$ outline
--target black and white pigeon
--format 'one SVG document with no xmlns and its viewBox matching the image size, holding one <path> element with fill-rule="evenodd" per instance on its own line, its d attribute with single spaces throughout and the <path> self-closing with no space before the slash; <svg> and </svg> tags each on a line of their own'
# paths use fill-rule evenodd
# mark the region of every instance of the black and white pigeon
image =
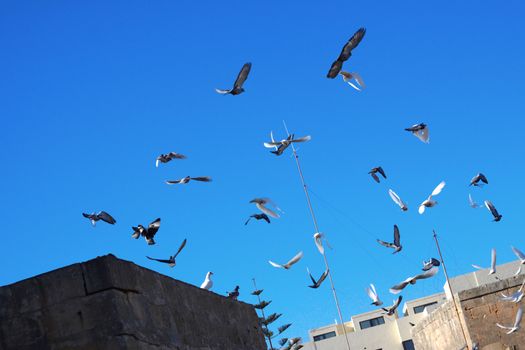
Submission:
<svg viewBox="0 0 525 350">
<path fill-rule="evenodd" d="M 210 182 L 212 181 L 211 177 L 206 176 L 200 177 L 193 177 L 187 176 L 183 178 L 178 180 L 168 180 L 167 179 L 166 184 L 172 185 L 173 184 L 186 184 L 193 180 L 193 181 L 206 182 Z"/>
<path fill-rule="evenodd" d="M 379 298 L 374 285 L 372 284 L 370 284 L 370 286 L 366 288 L 367 293 L 368 295 L 372 300 L 372 305 L 379 306 L 383 304 L 383 303 Z"/>
<path fill-rule="evenodd" d="M 236 286 L 234 290 L 230 292 L 227 292 L 227 298 L 235 300 L 237 300 L 239 295 L 239 286 Z"/>
<path fill-rule="evenodd" d="M 243 87 L 243 85 L 247 79 L 251 69 L 252 64 L 248 62 L 244 64 L 235 81 L 234 84 L 233 88 L 228 90 L 219 89 L 215 89 L 217 93 L 221 94 L 225 94 L 238 95 L 244 92 L 245 91 Z"/>
<path fill-rule="evenodd" d="M 353 88 L 358 91 L 361 91 L 366 88 L 366 86 L 362 78 L 359 73 L 355 72 L 351 72 L 340 71 L 339 74 L 343 77 L 343 81 L 347 83 Z"/>
<path fill-rule="evenodd" d="M 269 198 L 255 198 L 249 201 L 249 203 L 254 203 L 258 209 L 264 213 L 265 214 L 274 218 L 280 218 L 279 214 L 272 210 L 265 205 L 269 204 L 276 208 L 276 210 L 277 210 L 281 211 L 279 207 Z"/>
<path fill-rule="evenodd" d="M 502 219 L 502 215 L 500 214 L 499 213 L 493 204 L 490 200 L 485 200 L 485 202 L 484 202 L 486 207 L 491 213 L 493 215 L 494 219 L 493 221 L 498 222 Z"/>
<path fill-rule="evenodd" d="M 154 237 L 160 227 L 161 220 L 162 219 L 158 218 L 157 219 L 150 223 L 148 227 L 146 228 L 142 225 L 140 224 L 136 227 L 132 227 L 133 231 L 132 238 L 138 239 L 141 235 L 142 236 L 144 237 L 148 245 L 153 245 L 155 244 Z"/>
<path fill-rule="evenodd" d="M 519 268 L 515 274 L 515 276 L 519 275 L 521 272 L 523 265 L 525 265 L 525 254 L 520 250 L 519 249 L 512 246 L 511 247 L 511 248 L 514 253 L 519 260 L 520 262 Z"/>
<path fill-rule="evenodd" d="M 313 284 L 308 286 L 309 287 L 315 289 L 319 288 L 320 286 L 326 278 L 328 276 L 329 270 L 325 270 L 318 280 L 315 279 L 312 275 L 309 269 L 307 267 L 307 271 L 311 280 Z"/>
<path fill-rule="evenodd" d="M 159 262 L 168 264 L 169 267 L 174 267 L 176 264 L 176 258 L 185 246 L 187 242 L 187 239 L 184 239 L 176 253 L 172 256 L 169 257 L 169 259 L 160 259 L 152 258 L 148 256 L 146 256 L 148 259 L 153 260 Z"/>
<path fill-rule="evenodd" d="M 408 128 L 405 128 L 405 130 L 410 132 L 420 140 L 425 143 L 429 143 L 429 129 L 427 125 L 423 123 L 419 123 L 421 124 L 416 124 Z"/>
<path fill-rule="evenodd" d="M 394 242 L 392 243 L 386 242 L 379 239 L 377 239 L 377 242 L 382 245 L 388 248 L 393 248 L 394 250 L 393 254 L 397 253 L 402 250 L 402 246 L 400 242 L 400 233 L 399 229 L 397 225 L 394 225 Z"/>
<path fill-rule="evenodd" d="M 287 138 L 280 141 L 275 141 L 273 138 L 273 133 L 271 133 L 271 142 L 264 142 L 263 145 L 267 148 L 273 148 L 276 150 L 270 152 L 278 156 L 282 155 L 287 148 L 293 143 L 297 143 L 310 141 L 311 140 L 311 136 L 306 136 L 299 138 L 295 138 L 294 134 L 290 134 Z"/>
<path fill-rule="evenodd" d="M 436 187 L 429 196 L 428 198 L 421 203 L 418 210 L 419 214 L 423 214 L 424 213 L 426 208 L 430 208 L 433 207 L 439 203 L 431 198 L 441 193 L 446 184 L 445 181 L 441 181 Z"/>
<path fill-rule="evenodd" d="M 372 177 L 377 183 L 380 183 L 380 179 L 377 174 L 378 172 L 385 180 L 387 177 L 383 169 L 379 166 L 380 167 L 375 167 L 370 170 L 369 173 Z"/>
<path fill-rule="evenodd" d="M 423 267 L 422 269 L 423 271 L 427 271 L 436 266 L 440 266 L 440 261 L 434 258 L 432 258 L 427 261 L 423 261 Z"/>
<path fill-rule="evenodd" d="M 394 315 L 402 300 L 402 296 L 400 296 L 394 301 L 392 306 L 388 308 L 382 308 L 386 313 L 386 315 L 390 316 Z"/>
<path fill-rule="evenodd" d="M 269 225 L 270 221 L 269 216 L 264 213 L 260 214 L 255 214 L 251 215 L 245 223 L 246 226 L 252 218 L 258 221 L 259 220 L 263 220 L 267 222 Z"/>
<path fill-rule="evenodd" d="M 488 274 L 491 275 L 496 273 L 496 259 L 497 257 L 495 248 L 492 248 L 491 253 L 491 266 L 489 270 Z M 472 268 L 473 267 L 476 269 L 481 270 L 485 269 L 485 268 L 478 265 L 472 264 Z"/>
<path fill-rule="evenodd" d="M 167 163 L 174 159 L 186 159 L 186 157 L 185 155 L 173 152 L 168 152 L 170 153 L 159 155 L 156 160 L 156 167 L 160 166 L 159 165 L 159 163 Z"/>
<path fill-rule="evenodd" d="M 116 221 L 111 215 L 104 211 L 101 211 L 97 213 L 85 214 L 87 213 L 82 213 L 82 215 L 86 218 L 88 218 L 93 226 L 96 226 L 96 222 L 100 220 L 101 220 L 112 225 L 116 223 Z"/>
<path fill-rule="evenodd" d="M 327 78 L 333 79 L 341 72 L 344 62 L 350 58 L 352 54 L 352 50 L 356 48 L 359 44 L 363 38 L 366 32 L 366 28 L 359 28 L 344 46 L 340 54 L 337 59 L 333 62 L 329 71 L 327 74 Z"/>
<path fill-rule="evenodd" d="M 302 251 L 297 254 L 285 264 L 279 264 L 272 261 L 269 261 L 269 262 L 273 267 L 280 268 L 287 270 L 289 269 L 303 257 L 303 253 Z"/>
<path fill-rule="evenodd" d="M 485 184 L 488 184 L 488 181 L 485 175 L 481 173 L 479 173 L 476 175 L 471 179 L 470 186 L 480 186 L 484 185 L 479 182 L 481 182 Z"/>
<path fill-rule="evenodd" d="M 404 288 L 410 284 L 416 284 L 417 280 L 427 279 L 428 278 L 432 277 L 438 273 L 439 269 L 438 267 L 433 267 L 429 270 L 423 273 L 406 279 L 400 283 L 390 288 L 389 291 L 393 294 L 399 294 Z"/>
<path fill-rule="evenodd" d="M 402 211 L 407 211 L 408 209 L 407 205 L 402 200 L 393 190 L 389 189 L 389 194 L 393 201 L 400 207 Z"/>
</svg>

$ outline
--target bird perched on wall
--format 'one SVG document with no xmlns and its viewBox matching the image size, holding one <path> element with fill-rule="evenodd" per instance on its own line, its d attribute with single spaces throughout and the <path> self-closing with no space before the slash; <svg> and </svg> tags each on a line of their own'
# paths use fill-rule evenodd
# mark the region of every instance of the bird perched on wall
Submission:
<svg viewBox="0 0 525 350">
<path fill-rule="evenodd" d="M 87 213 L 81 213 L 84 217 L 89 219 L 92 225 L 92 226 L 96 226 L 96 222 L 100 220 L 101 220 L 112 225 L 116 223 L 116 221 L 111 215 L 104 211 L 101 211 L 97 213 L 85 214 Z"/>
<path fill-rule="evenodd" d="M 366 28 L 359 28 L 344 46 L 340 54 L 337 59 L 333 62 L 329 71 L 327 74 L 327 78 L 331 78 L 332 79 L 336 77 L 342 69 L 343 63 L 349 59 L 352 54 L 352 50 L 356 48 L 359 44 L 363 38 L 366 32 Z"/>
<path fill-rule="evenodd" d="M 328 275 L 329 271 L 328 269 L 323 272 L 323 273 L 318 280 L 315 279 L 310 272 L 310 271 L 307 267 L 307 271 L 312 282 L 312 285 L 308 286 L 309 287 L 313 289 L 315 289 L 319 288 Z"/>
<path fill-rule="evenodd" d="M 170 153 L 159 155 L 156 160 L 156 167 L 160 166 L 159 165 L 159 163 L 167 163 L 174 159 L 186 159 L 186 157 L 185 155 L 173 152 L 168 152 Z"/>
<path fill-rule="evenodd" d="M 393 254 L 397 253 L 402 250 L 402 246 L 400 242 L 400 233 L 399 229 L 397 225 L 394 225 L 394 242 L 392 243 L 386 242 L 379 239 L 377 239 L 377 242 L 382 245 L 388 248 L 393 248 L 394 250 Z"/>
<path fill-rule="evenodd" d="M 225 94 L 238 95 L 244 92 L 245 91 L 243 87 L 243 85 L 247 79 L 251 69 L 252 64 L 248 62 L 244 64 L 237 77 L 234 83 L 234 85 L 232 89 L 227 90 L 219 89 L 215 89 L 217 93 L 221 94 Z"/>
<path fill-rule="evenodd" d="M 522 318 L 522 314 L 523 312 L 521 307 L 519 307 L 517 311 L 514 324 L 511 326 L 505 326 L 498 323 L 495 324 L 500 328 L 507 330 L 508 330 L 507 334 L 510 334 L 515 332 L 520 329 L 520 325 Z"/>
<path fill-rule="evenodd" d="M 377 174 L 378 172 L 385 180 L 387 177 L 382 167 L 378 166 L 380 167 L 375 167 L 370 170 L 369 173 L 372 177 L 377 183 L 380 183 L 380 179 Z"/>
<path fill-rule="evenodd" d="M 423 123 L 419 123 L 412 126 L 408 128 L 405 128 L 405 130 L 410 132 L 420 140 L 425 143 L 429 143 L 429 129 L 427 125 Z"/>
<path fill-rule="evenodd" d="M 280 141 L 275 141 L 273 138 L 273 134 L 271 134 L 271 142 L 264 142 L 263 145 L 267 148 L 277 148 L 273 151 L 269 151 L 272 153 L 278 156 L 282 155 L 287 148 L 293 143 L 297 143 L 306 142 L 311 140 L 311 136 L 306 136 L 299 138 L 295 138 L 294 134 L 290 134 L 287 138 Z"/>
<path fill-rule="evenodd" d="M 237 300 L 239 295 L 239 286 L 236 286 L 234 290 L 230 292 L 227 292 L 227 298 L 235 300 Z"/>
<path fill-rule="evenodd" d="M 211 279 L 212 274 L 213 276 L 213 272 L 207 272 L 205 279 L 199 288 L 209 290 L 211 289 L 213 285 L 213 281 Z"/>
<path fill-rule="evenodd" d="M 400 296 L 397 298 L 398 299 L 394 301 L 392 306 L 388 308 L 382 308 L 386 313 L 386 315 L 390 316 L 394 315 L 402 300 L 402 296 Z"/>
<path fill-rule="evenodd" d="M 476 202 L 474 200 L 471 195 L 470 193 L 469 196 L 469 203 L 470 207 L 476 209 L 476 208 L 480 208 L 480 205 Z"/>
<path fill-rule="evenodd" d="M 488 184 L 488 181 L 485 175 L 481 173 L 479 173 L 476 175 L 471 179 L 470 186 L 480 186 L 484 185 L 479 182 L 481 182 L 485 184 Z"/>
<path fill-rule="evenodd" d="M 356 72 L 349 73 L 349 72 L 342 71 L 338 73 L 343 77 L 343 81 L 347 83 L 353 88 L 358 91 L 362 91 L 366 86 L 361 76 Z"/>
<path fill-rule="evenodd" d="M 260 214 L 255 214 L 251 215 L 245 223 L 246 226 L 248 223 L 252 218 L 258 221 L 261 220 L 262 220 L 266 221 L 269 225 L 270 221 L 269 216 L 264 213 Z"/>
<path fill-rule="evenodd" d="M 281 216 L 274 211 L 266 207 L 268 206 L 265 205 L 269 204 L 276 208 L 276 209 L 280 211 L 280 208 L 269 198 L 255 198 L 249 201 L 249 203 L 254 203 L 258 209 L 264 213 L 265 214 L 270 216 L 274 218 L 278 218 Z"/>
<path fill-rule="evenodd" d="M 405 211 L 409 210 L 407 206 L 401 199 L 393 190 L 389 189 L 389 194 L 392 199 L 401 209 L 401 210 Z"/>
<path fill-rule="evenodd" d="M 146 228 L 142 225 L 140 224 L 136 227 L 132 227 L 133 231 L 132 238 L 138 239 L 141 235 L 142 236 L 144 237 L 148 245 L 153 245 L 155 244 L 154 237 L 160 227 L 161 220 L 162 219 L 158 218 L 157 219 L 150 223 L 148 227 Z"/>
<path fill-rule="evenodd" d="M 427 279 L 436 275 L 439 269 L 438 267 L 434 267 L 429 270 L 423 273 L 406 279 L 402 282 L 390 288 L 390 292 L 393 294 L 399 294 L 404 288 L 410 284 L 416 284 L 417 280 Z"/>
<path fill-rule="evenodd" d="M 520 274 L 523 266 L 525 263 L 525 254 L 517 248 L 513 247 L 511 247 L 512 250 L 518 259 L 519 259 L 520 263 L 519 267 L 515 275 L 516 276 Z"/>
<path fill-rule="evenodd" d="M 487 200 L 486 199 L 484 203 L 486 207 L 489 211 L 490 211 L 494 218 L 494 220 L 492 221 L 498 222 L 502 219 L 502 215 L 499 214 L 499 213 L 491 201 Z"/>
<path fill-rule="evenodd" d="M 191 180 L 195 181 L 204 182 L 210 182 L 212 181 L 211 177 L 206 176 L 200 177 L 193 177 L 187 176 L 183 178 L 178 180 L 168 180 L 167 179 L 166 184 L 172 185 L 173 184 L 186 184 L 190 182 Z"/>
<path fill-rule="evenodd" d="M 432 267 L 437 266 L 435 267 L 440 266 L 440 261 L 434 258 L 432 258 L 427 261 L 425 261 L 423 262 L 423 266 L 422 270 L 425 271 L 427 271 L 430 270 Z"/>
<path fill-rule="evenodd" d="M 438 184 L 429 197 L 421 203 L 418 210 L 419 214 L 423 214 L 424 213 L 426 208 L 430 208 L 435 206 L 438 202 L 433 200 L 432 197 L 437 195 L 441 193 L 442 189 L 444 188 L 446 184 L 444 180 L 442 182 Z"/>
<path fill-rule="evenodd" d="M 153 260 L 159 262 L 168 264 L 169 267 L 174 267 L 176 264 L 176 258 L 185 246 L 187 242 L 187 239 L 184 239 L 177 251 L 174 255 L 169 257 L 169 259 L 160 259 L 152 258 L 148 256 L 146 256 L 148 259 Z"/>
<path fill-rule="evenodd" d="M 488 274 L 491 275 L 496 273 L 496 249 L 494 248 L 492 248 L 491 253 L 491 266 L 489 270 Z M 480 270 L 484 269 L 486 269 L 482 267 L 477 265 L 472 264 L 472 268 L 473 267 Z"/>
<path fill-rule="evenodd" d="M 297 263 L 303 256 L 303 252 L 302 251 L 297 254 L 285 264 L 279 264 L 272 261 L 269 261 L 270 264 L 274 267 L 278 268 L 282 268 L 286 270 L 290 269 L 292 266 L 293 265 Z"/>
<path fill-rule="evenodd" d="M 367 293 L 368 295 L 372 300 L 372 305 L 379 306 L 383 304 L 383 303 L 379 298 L 374 285 L 372 284 L 370 284 L 370 286 L 366 288 Z"/>
</svg>

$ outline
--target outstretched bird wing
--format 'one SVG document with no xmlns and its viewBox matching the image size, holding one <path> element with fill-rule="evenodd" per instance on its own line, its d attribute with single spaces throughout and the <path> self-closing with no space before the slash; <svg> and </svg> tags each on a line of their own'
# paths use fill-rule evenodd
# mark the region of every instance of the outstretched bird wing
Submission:
<svg viewBox="0 0 525 350">
<path fill-rule="evenodd" d="M 393 244 L 388 242 L 383 241 L 379 239 L 376 239 L 377 242 L 382 245 L 386 247 L 391 248 L 393 247 Z"/>
<path fill-rule="evenodd" d="M 446 185 L 445 181 L 440 182 L 433 191 L 431 195 L 431 196 L 435 196 L 441 193 L 441 192 L 445 186 Z"/>
<path fill-rule="evenodd" d="M 332 79 L 336 77 L 342 69 L 343 61 L 336 59 L 332 64 L 328 73 L 327 72 L 327 77 Z"/>
<path fill-rule="evenodd" d="M 182 251 L 185 246 L 187 242 L 187 239 L 184 239 L 176 253 L 175 252 L 174 258 L 176 258 L 181 251 Z"/>
<path fill-rule="evenodd" d="M 410 283 L 409 280 L 411 279 L 408 279 L 400 283 L 393 286 L 389 289 L 390 293 L 394 294 L 398 294 Z"/>
<path fill-rule="evenodd" d="M 487 200 L 485 200 L 485 205 L 487 208 L 491 213 L 494 217 L 498 217 L 499 215 L 498 211 L 497 210 L 491 201 Z"/>
<path fill-rule="evenodd" d="M 291 142 L 299 143 L 297 142 L 306 142 L 311 140 L 311 136 L 309 135 L 299 138 L 290 140 L 292 141 Z"/>
<path fill-rule="evenodd" d="M 160 227 L 161 220 L 162 219 L 158 218 L 149 224 L 148 229 L 148 235 L 153 236 L 154 236 L 159 229 Z"/>
<path fill-rule="evenodd" d="M 417 275 L 413 277 L 413 280 L 417 280 L 426 279 L 432 277 L 438 273 L 439 269 L 438 267 L 433 267 L 433 268 L 421 274 Z"/>
<path fill-rule="evenodd" d="M 245 63 L 242 68 L 238 75 L 234 84 L 234 88 L 242 88 L 242 87 L 244 83 L 247 79 L 251 69 L 251 63 Z"/>
<path fill-rule="evenodd" d="M 278 214 L 272 210 L 264 206 L 264 205 L 260 203 L 256 203 L 256 207 L 264 213 L 270 216 L 275 218 L 279 218 L 280 217 L 279 214 Z"/>
<path fill-rule="evenodd" d="M 97 214 L 98 218 L 110 224 L 115 224 L 116 222 L 116 221 L 111 215 L 104 211 L 101 211 L 101 212 Z"/>
<path fill-rule="evenodd" d="M 204 177 L 191 177 L 192 180 L 204 182 L 210 182 L 212 181 L 211 177 L 207 176 L 202 176 Z"/>
<path fill-rule="evenodd" d="M 401 207 L 402 208 L 407 206 L 405 204 L 401 199 L 393 190 L 389 189 L 389 194 L 392 199 L 397 205 Z"/>
<path fill-rule="evenodd" d="M 148 259 L 163 263 L 172 263 L 172 261 L 171 260 L 161 259 L 152 258 L 148 256 L 146 256 Z"/>
<path fill-rule="evenodd" d="M 518 249 L 514 247 L 511 247 L 512 250 L 517 257 L 521 260 L 525 260 L 525 254 Z"/>
<path fill-rule="evenodd" d="M 378 183 L 380 183 L 380 179 L 379 178 L 374 172 L 370 172 L 370 174 L 374 180 Z"/>
<path fill-rule="evenodd" d="M 182 179 L 178 179 L 180 180 L 169 180 L 165 181 L 165 183 L 170 185 L 174 184 L 178 184 L 181 183 Z"/>
<path fill-rule="evenodd" d="M 279 268 L 284 268 L 284 266 L 282 265 L 269 260 L 268 262 L 274 267 Z"/>
<path fill-rule="evenodd" d="M 398 248 L 401 244 L 400 243 L 400 233 L 399 229 L 397 225 L 394 225 L 394 246 L 395 244 Z"/>
<path fill-rule="evenodd" d="M 303 256 L 303 252 L 301 251 L 297 254 L 284 265 L 289 268 L 290 267 L 299 261 Z"/>
<path fill-rule="evenodd" d="M 233 90 L 231 89 L 220 89 L 216 88 L 215 91 L 220 94 L 227 94 L 231 92 Z"/>
<path fill-rule="evenodd" d="M 338 60 L 345 61 L 351 56 L 351 51 L 357 47 L 363 38 L 366 32 L 366 28 L 359 28 L 344 46 L 338 58 Z"/>
</svg>

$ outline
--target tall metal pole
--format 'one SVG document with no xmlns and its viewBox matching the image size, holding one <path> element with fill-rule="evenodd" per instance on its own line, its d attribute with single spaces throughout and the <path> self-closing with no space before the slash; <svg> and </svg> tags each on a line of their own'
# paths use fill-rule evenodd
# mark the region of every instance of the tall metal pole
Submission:
<svg viewBox="0 0 525 350">
<path fill-rule="evenodd" d="M 462 323 L 455 296 L 453 292 L 452 287 L 450 283 L 446 267 L 442 254 L 435 230 L 433 230 L 433 235 L 441 262 L 443 266 L 443 268 L 449 290 L 451 294 L 455 309 L 464 339 L 465 339 L 466 348 L 467 350 L 471 350 L 471 348 L 469 344 L 468 343 L 467 337 Z"/>
<path fill-rule="evenodd" d="M 303 174 L 302 170 L 296 150 L 292 142 L 291 145 L 296 163 L 303 187 L 309 209 L 316 233 L 320 232 L 317 221 L 311 202 L 308 190 Z M 326 254 L 322 254 L 324 259 L 326 270 L 328 271 L 328 275 L 331 286 L 332 291 L 336 306 L 338 312 L 339 318 L 343 328 L 343 332 L 346 340 L 348 350 L 350 350 L 350 345 L 347 333 L 346 328 L 342 315 L 339 302 L 333 280 L 331 270 L 329 266 Z M 284 120 L 283 121 L 284 126 L 288 137 L 290 134 L 286 124 Z"/>
<path fill-rule="evenodd" d="M 270 349 L 274 350 L 273 349 L 272 339 L 270 336 L 269 330 L 267 326 L 264 326 L 267 332 L 267 338 L 270 345 Z M 266 318 L 265 315 L 264 310 L 262 307 L 261 310 L 262 317 L 265 321 Z M 252 278 L 255 290 L 257 290 L 256 282 L 255 278 Z M 260 294 L 256 296 L 260 305 L 261 301 Z"/>
</svg>

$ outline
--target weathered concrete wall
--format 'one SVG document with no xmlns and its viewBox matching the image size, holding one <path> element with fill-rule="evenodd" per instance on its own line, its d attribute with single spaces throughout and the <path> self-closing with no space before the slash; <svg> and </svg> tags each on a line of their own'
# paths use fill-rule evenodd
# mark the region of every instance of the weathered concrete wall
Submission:
<svg viewBox="0 0 525 350">
<path fill-rule="evenodd" d="M 514 323 L 516 312 L 520 305 L 513 303 L 500 301 L 501 293 L 511 294 L 518 289 L 523 280 L 523 276 L 518 276 L 501 280 L 475 288 L 463 291 L 456 295 L 460 305 L 460 316 L 464 326 L 469 345 L 476 342 L 481 350 L 525 349 L 525 332 L 521 330 L 510 335 L 506 335 L 506 331 L 497 327 L 496 323 L 510 325 Z M 416 326 L 413 331 L 414 342 L 417 350 L 437 350 L 460 349 L 465 343 L 452 302 L 450 301 L 434 312 L 425 320 Z"/>
<path fill-rule="evenodd" d="M 266 347 L 255 311 L 251 305 L 227 299 L 219 295 L 173 279 L 109 255 L 86 262 L 72 265 L 0 288 L 0 350 L 52 349 L 128 349 L 229 350 L 262 350 Z"/>
</svg>

